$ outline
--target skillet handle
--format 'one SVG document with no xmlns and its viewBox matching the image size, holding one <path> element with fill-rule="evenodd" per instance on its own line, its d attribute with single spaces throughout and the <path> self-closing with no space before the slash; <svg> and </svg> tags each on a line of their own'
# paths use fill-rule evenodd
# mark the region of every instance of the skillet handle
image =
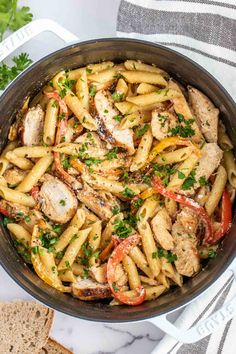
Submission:
<svg viewBox="0 0 236 354">
<path fill-rule="evenodd" d="M 206 319 L 200 321 L 194 326 L 187 330 L 182 329 L 178 328 L 167 319 L 166 315 L 162 315 L 155 318 L 148 320 L 167 334 L 173 337 L 180 342 L 185 343 L 194 343 L 211 334 L 221 326 L 226 324 L 229 320 L 236 316 L 236 294 L 231 300 L 226 303 L 217 311 Z M 233 272 L 234 276 L 234 280 L 236 280 L 236 259 L 230 266 L 229 270 Z M 156 350 L 155 347 L 151 354 L 158 354 L 157 348 Z"/>
<path fill-rule="evenodd" d="M 52 32 L 62 39 L 64 42 L 68 43 L 78 41 L 78 37 L 58 24 L 52 20 L 48 19 L 39 19 L 34 21 L 24 26 L 12 34 L 0 43 L 0 62 L 13 52 L 18 48 L 34 37 L 43 32 L 48 31 Z"/>
</svg>

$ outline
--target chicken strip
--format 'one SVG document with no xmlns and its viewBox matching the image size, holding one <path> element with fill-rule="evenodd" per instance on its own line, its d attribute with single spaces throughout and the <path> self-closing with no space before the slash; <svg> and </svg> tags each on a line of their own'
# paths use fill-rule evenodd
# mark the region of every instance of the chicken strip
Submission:
<svg viewBox="0 0 236 354">
<path fill-rule="evenodd" d="M 72 292 L 73 296 L 82 300 L 88 301 L 102 299 L 111 297 L 111 292 L 110 288 L 108 284 L 101 284 L 91 279 L 84 279 L 82 280 L 79 276 L 78 279 L 77 283 L 73 283 L 71 284 Z"/>
<path fill-rule="evenodd" d="M 189 97 L 189 101 L 194 113 L 199 123 L 202 132 L 207 142 L 213 143 L 217 143 L 218 135 L 219 108 L 218 110 L 208 97 L 194 87 L 188 86 Z"/>
<path fill-rule="evenodd" d="M 22 139 L 22 144 L 28 146 L 38 145 L 42 143 L 44 121 L 44 118 L 45 114 L 40 105 L 36 105 L 38 106 L 29 109 L 25 115 L 23 120 Z"/>
<path fill-rule="evenodd" d="M 127 150 L 130 155 L 134 154 L 135 150 L 133 140 L 133 131 L 130 129 L 126 129 L 120 130 L 118 127 L 120 122 L 114 118 L 119 115 L 119 111 L 113 106 L 112 102 L 103 90 L 96 93 L 94 100 L 95 106 L 98 114 L 97 118 L 99 126 L 98 131 L 102 139 L 108 141 L 110 144 L 121 147 Z"/>
<path fill-rule="evenodd" d="M 78 206 L 78 202 L 75 195 L 69 187 L 57 178 L 49 175 L 44 178 L 44 183 L 43 183 L 39 193 L 39 200 L 41 204 L 41 208 L 44 214 L 50 219 L 60 224 L 63 224 L 69 221 L 74 215 L 76 211 Z"/>
<path fill-rule="evenodd" d="M 152 230 L 153 230 L 156 241 L 161 245 L 161 247 L 167 250 L 173 250 L 174 246 L 174 243 L 173 238 L 170 232 L 172 227 L 172 224 L 171 219 L 166 209 L 162 208 L 156 215 L 152 220 L 151 222 Z"/>
</svg>

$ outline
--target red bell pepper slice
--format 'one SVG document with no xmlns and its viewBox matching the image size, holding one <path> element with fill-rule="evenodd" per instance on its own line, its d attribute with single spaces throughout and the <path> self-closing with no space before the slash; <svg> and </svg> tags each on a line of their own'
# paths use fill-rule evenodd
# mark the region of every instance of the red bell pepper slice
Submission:
<svg viewBox="0 0 236 354">
<path fill-rule="evenodd" d="M 136 290 L 137 294 L 134 298 L 129 297 L 117 289 L 116 288 L 115 276 L 115 272 L 117 265 L 121 262 L 125 255 L 129 253 L 131 249 L 139 243 L 140 239 L 140 235 L 136 234 L 130 236 L 120 243 L 113 251 L 108 261 L 107 268 L 107 275 L 108 283 L 113 294 L 116 299 L 121 302 L 128 305 L 133 305 L 133 306 L 141 304 L 145 300 L 146 292 L 144 288 L 140 285 Z"/>
<path fill-rule="evenodd" d="M 231 226 L 232 222 L 232 207 L 230 197 L 230 195 L 227 189 L 225 189 L 222 196 L 222 207 L 221 224 L 220 228 L 214 234 L 213 239 L 205 239 L 205 243 L 209 244 L 213 244 L 215 243 L 223 237 L 228 231 Z"/>
<path fill-rule="evenodd" d="M 31 196 L 36 200 L 37 200 L 39 192 L 39 187 L 38 186 L 34 186 L 30 191 Z"/>
<path fill-rule="evenodd" d="M 0 213 L 8 217 L 12 217 L 7 210 L 1 207 L 0 208 Z"/>
<path fill-rule="evenodd" d="M 210 218 L 205 209 L 201 206 L 195 201 L 189 198 L 179 194 L 177 194 L 172 191 L 168 190 L 163 186 L 159 177 L 158 176 L 154 176 L 152 180 L 152 184 L 154 189 L 159 193 L 164 196 L 188 207 L 192 209 L 198 214 L 199 214 L 201 218 L 205 225 L 206 229 L 204 240 L 209 240 L 207 241 L 213 240 L 213 231 L 212 224 Z"/>
</svg>

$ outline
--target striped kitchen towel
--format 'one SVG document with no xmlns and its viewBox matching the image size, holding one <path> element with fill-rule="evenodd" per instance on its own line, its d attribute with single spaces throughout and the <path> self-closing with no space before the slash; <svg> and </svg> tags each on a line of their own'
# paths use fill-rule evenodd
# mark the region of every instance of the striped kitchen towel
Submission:
<svg viewBox="0 0 236 354">
<path fill-rule="evenodd" d="M 121 0 L 117 22 L 117 36 L 122 37 L 135 38 L 155 42 L 169 47 L 189 57 L 209 71 L 213 76 L 217 78 L 236 101 L 236 0 Z M 236 317 L 225 326 L 221 326 L 216 332 L 194 344 L 184 344 L 167 335 L 161 341 L 152 353 L 160 354 L 235 354 Z M 188 329 L 217 310 L 236 293 L 236 286 L 232 275 L 225 273 L 219 281 L 215 284 L 198 299 L 186 307 L 176 322 L 176 326 L 184 329 Z"/>
<path fill-rule="evenodd" d="M 117 24 L 117 36 L 123 37 L 135 38 L 155 42 L 169 47 L 189 57 L 204 67 L 221 82 L 231 95 L 236 101 L 236 0 L 139 0 L 122 0 L 119 9 Z"/>
</svg>

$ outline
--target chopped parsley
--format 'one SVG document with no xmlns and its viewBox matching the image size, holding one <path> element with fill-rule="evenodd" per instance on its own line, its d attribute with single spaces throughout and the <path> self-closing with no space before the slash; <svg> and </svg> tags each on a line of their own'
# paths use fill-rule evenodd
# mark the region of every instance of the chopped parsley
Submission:
<svg viewBox="0 0 236 354">
<path fill-rule="evenodd" d="M 82 119 L 82 123 L 86 123 L 86 118 L 85 115 Z"/>
<path fill-rule="evenodd" d="M 111 160 L 117 158 L 117 155 L 119 151 L 118 147 L 116 147 L 110 151 L 106 154 L 106 158 L 109 160 Z"/>
<path fill-rule="evenodd" d="M 208 254 L 208 258 L 212 258 L 211 259 L 216 257 L 217 256 L 217 252 L 213 249 L 209 249 Z"/>
<path fill-rule="evenodd" d="M 114 230 L 113 234 L 117 235 L 118 237 L 124 239 L 122 238 L 127 238 L 132 232 L 132 227 L 127 223 L 123 220 L 117 220 L 113 222 Z"/>
<path fill-rule="evenodd" d="M 69 269 L 71 268 L 70 263 L 67 259 L 65 262 L 65 266 Z"/>
<path fill-rule="evenodd" d="M 27 222 L 30 222 L 31 220 L 30 216 L 26 215 L 28 216 L 25 216 L 24 220 Z"/>
<path fill-rule="evenodd" d="M 124 93 L 119 93 L 115 91 L 112 95 L 112 99 L 116 102 L 119 102 L 123 100 L 124 98 Z"/>
<path fill-rule="evenodd" d="M 69 242 L 70 244 L 74 242 L 78 237 L 78 235 L 76 234 L 74 234 Z"/>
<path fill-rule="evenodd" d="M 190 174 L 186 179 L 183 184 L 182 187 L 183 190 L 187 190 L 194 186 L 194 185 L 196 181 L 195 177 L 196 173 L 196 172 L 195 168 L 194 170 L 192 170 Z"/>
<path fill-rule="evenodd" d="M 55 226 L 54 224 L 52 228 L 53 230 L 56 234 L 60 234 L 62 230 L 62 226 L 58 224 L 55 224 Z"/>
<path fill-rule="evenodd" d="M 13 223 L 15 221 L 13 219 L 5 216 L 3 219 L 3 223 L 6 227 L 9 223 Z"/>
<path fill-rule="evenodd" d="M 84 268 L 82 277 L 83 279 L 87 279 L 89 276 L 89 272 L 88 268 Z"/>
<path fill-rule="evenodd" d="M 35 255 L 39 253 L 39 247 L 38 246 L 34 246 L 33 248 L 32 246 L 32 251 L 34 255 L 35 253 Z"/>
<path fill-rule="evenodd" d="M 176 125 L 176 127 L 170 129 L 168 133 L 169 133 L 170 136 L 180 136 L 185 138 L 190 137 L 192 137 L 195 133 L 191 126 L 194 121 L 194 119 L 190 119 L 186 120 L 182 114 L 177 113 L 177 115 L 179 123 L 183 123 L 180 125 Z"/>
<path fill-rule="evenodd" d="M 59 203 L 61 204 L 59 205 L 65 206 L 66 205 L 66 201 L 63 199 L 61 199 Z"/>
<path fill-rule="evenodd" d="M 144 200 L 142 198 L 138 198 L 138 199 L 133 201 L 133 206 L 138 209 L 140 207 L 144 204 Z"/>
<path fill-rule="evenodd" d="M 117 115 L 113 117 L 113 119 L 119 122 L 121 122 L 121 121 L 123 118 L 123 116 L 121 115 Z"/>
<path fill-rule="evenodd" d="M 86 71 L 89 75 L 90 74 L 92 73 L 92 69 L 91 69 L 87 67 L 86 66 Z"/>
<path fill-rule="evenodd" d="M 119 289 L 117 287 L 115 282 L 112 283 L 112 287 L 116 293 L 117 291 L 118 293 Z"/>
<path fill-rule="evenodd" d="M 67 92 L 66 88 L 65 87 L 59 91 L 59 94 L 62 99 L 66 96 Z"/>
<path fill-rule="evenodd" d="M 199 183 L 201 187 L 207 185 L 207 181 L 205 176 L 201 176 L 199 179 Z"/>
<path fill-rule="evenodd" d="M 93 86 L 90 87 L 89 94 L 91 97 L 94 97 L 97 91 L 96 86 L 91 85 Z"/>
<path fill-rule="evenodd" d="M 178 171 L 178 178 L 180 179 L 184 179 L 186 177 L 185 174 L 180 171 Z"/>
<path fill-rule="evenodd" d="M 124 196 L 128 198 L 133 198 L 135 194 L 133 190 L 128 187 L 125 187 L 124 191 L 122 192 L 123 196 Z"/>
<path fill-rule="evenodd" d="M 90 157 L 92 158 L 87 159 L 84 161 L 87 166 L 90 167 L 92 165 L 97 165 L 101 163 L 103 161 L 101 160 L 96 158 Z"/>
<path fill-rule="evenodd" d="M 52 252 L 54 250 L 54 246 L 58 239 L 58 237 L 56 237 L 49 232 L 45 231 L 41 231 L 40 237 L 38 238 L 42 241 L 41 242 L 42 247 L 47 248 L 49 252 Z"/>
<path fill-rule="evenodd" d="M 151 185 L 151 177 L 149 176 L 143 176 L 143 182 L 146 184 Z"/>
<path fill-rule="evenodd" d="M 137 138 L 141 138 L 148 130 L 149 129 L 149 125 L 147 124 L 146 123 L 143 127 L 136 131 L 138 132 L 136 132 Z"/>
<path fill-rule="evenodd" d="M 69 159 L 70 158 L 66 158 L 61 161 L 61 162 L 64 169 L 69 169 L 71 166 Z"/>
<path fill-rule="evenodd" d="M 112 208 L 112 211 L 113 215 L 117 215 L 120 211 L 120 209 L 118 205 L 114 205 Z"/>
<path fill-rule="evenodd" d="M 168 118 L 168 117 L 163 115 L 159 115 L 158 118 L 158 119 L 162 128 L 163 127 L 165 126 L 165 123 Z"/>
<path fill-rule="evenodd" d="M 64 255 L 64 252 L 62 251 L 60 251 L 56 253 L 56 258 L 58 259 L 62 259 Z"/>
<path fill-rule="evenodd" d="M 176 254 L 175 254 L 171 252 L 169 252 L 162 248 L 158 248 L 160 249 L 157 249 L 157 251 L 152 253 L 152 258 L 154 259 L 163 257 L 167 259 L 168 263 L 171 263 L 177 260 L 177 258 Z"/>
</svg>

